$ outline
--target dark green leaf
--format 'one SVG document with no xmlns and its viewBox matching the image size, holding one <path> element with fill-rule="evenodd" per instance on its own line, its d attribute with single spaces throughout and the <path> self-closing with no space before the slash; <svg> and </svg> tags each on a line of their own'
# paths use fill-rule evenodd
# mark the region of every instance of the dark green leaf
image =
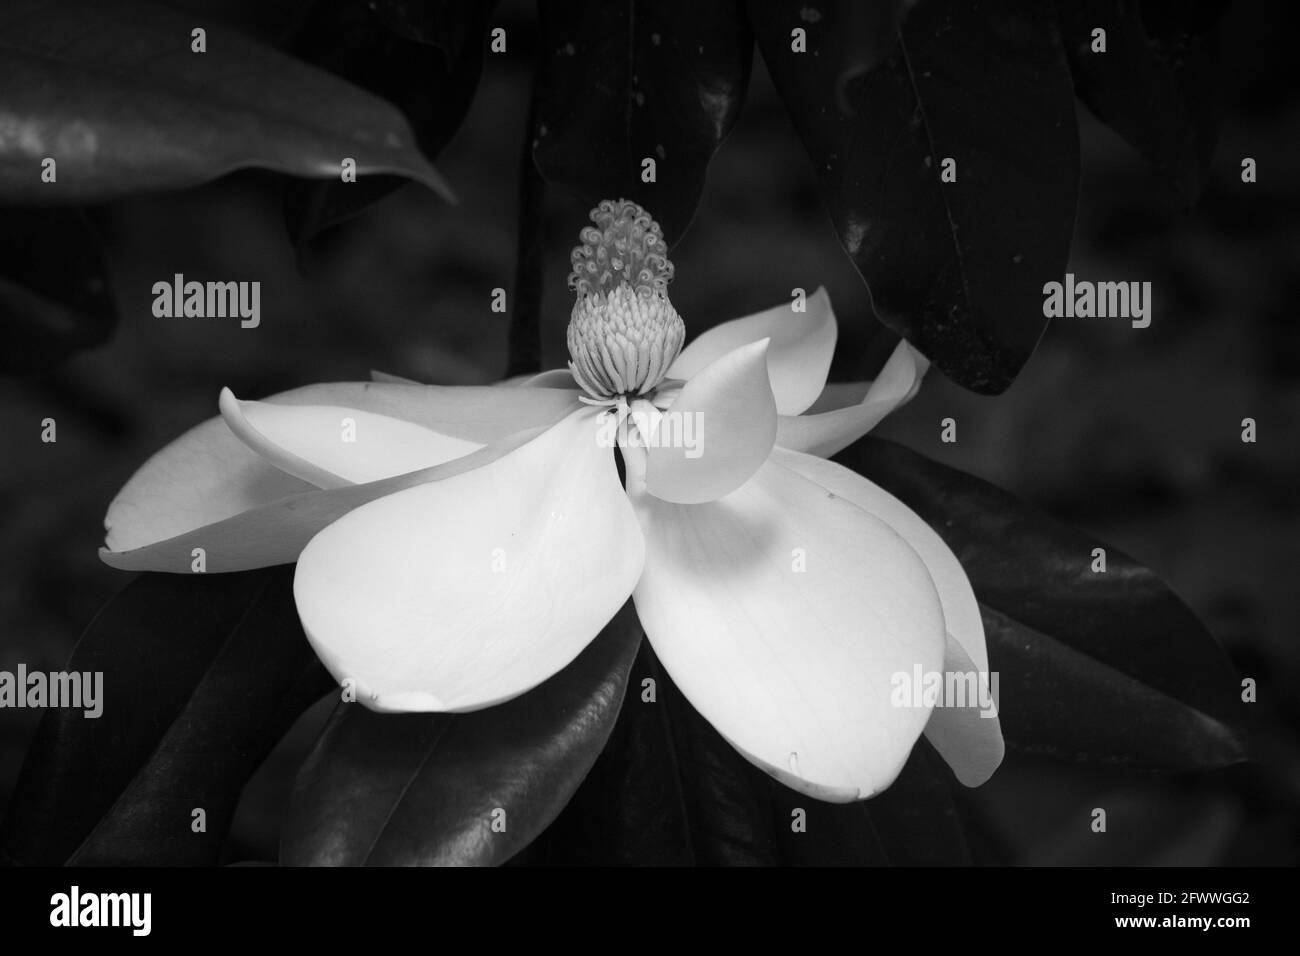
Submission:
<svg viewBox="0 0 1300 956">
<path fill-rule="evenodd" d="M 867 438 L 845 451 L 840 460 L 906 502 L 944 538 L 961 562 L 982 605 L 993 671 L 1000 672 L 1000 716 L 1007 743 L 1024 751 L 1150 769 L 1188 769 L 1221 766 L 1245 759 L 1236 729 L 1243 722 L 1238 683 L 1226 655 L 1193 613 L 1153 572 L 1118 550 L 1059 522 L 992 485 L 886 441 Z M 1105 547 L 1106 572 L 1092 572 L 1093 548 Z"/>
<path fill-rule="evenodd" d="M 1147 33 L 1138 0 L 1057 0 L 1061 29 L 1077 93 L 1093 113 L 1128 142 L 1148 161 L 1174 203 L 1185 207 L 1194 201 L 1203 187 L 1218 123 L 1210 104 L 1196 94 L 1193 74 L 1208 69 L 1210 65 L 1200 53 L 1200 36 L 1192 47 L 1184 38 L 1155 39 Z M 1092 31 L 1098 28 L 1106 30 L 1106 52 L 1094 52 Z"/>
<path fill-rule="evenodd" d="M 591 206 L 603 199 L 629 198 L 642 204 L 659 221 L 670 244 L 679 239 L 691 220 L 702 191 L 708 162 L 737 118 L 750 75 L 752 39 L 737 0 L 721 0 L 708 4 L 679 0 L 638 3 L 631 0 L 541 0 L 542 62 L 538 83 L 538 121 L 532 155 L 546 180 L 572 189 Z M 643 161 L 654 160 L 656 182 L 642 182 Z"/>
<path fill-rule="evenodd" d="M 554 865 L 690 865 L 695 862 L 682 782 L 678 773 L 672 735 L 656 685 L 653 701 L 644 700 L 643 682 L 657 672 L 648 641 L 643 641 L 629 676 L 629 690 L 609 740 L 581 786 L 553 824 L 534 842 L 529 861 Z"/>
<path fill-rule="evenodd" d="M 80 710 L 50 709 L 39 725 L 0 836 L 6 854 L 26 865 L 82 864 L 181 865 L 216 863 L 243 784 L 301 711 L 328 689 L 329 681 L 302 634 L 291 595 L 292 567 L 212 577 L 148 574 L 138 577 L 99 613 L 74 650 L 66 671 L 103 672 L 103 715 L 87 719 Z M 193 832 L 193 809 L 206 812 L 206 832 Z"/>
<path fill-rule="evenodd" d="M 777 863 L 771 819 L 771 799 L 766 785 L 752 777 L 749 764 L 692 708 L 664 672 L 646 641 L 632 670 L 631 688 L 614 732 L 594 767 L 560 817 L 537 844 L 539 862 L 547 864 L 616 865 L 769 865 Z M 642 686 L 645 679 L 655 682 L 648 689 Z M 654 700 L 643 699 L 652 691 Z"/>
<path fill-rule="evenodd" d="M 1073 95 L 1052 7 L 1037 0 L 920 0 L 905 19 L 890 57 L 875 64 L 880 37 L 863 26 L 859 0 L 827 0 L 813 7 L 748 0 L 749 15 L 762 55 L 812 160 L 822 194 L 843 245 L 869 286 L 878 318 L 915 345 L 957 383 L 983 393 L 999 393 L 1011 384 L 1044 330 L 1042 285 L 1064 273 L 1074 220 L 1079 162 Z M 791 30 L 806 29 L 807 53 L 792 51 Z M 956 182 L 941 182 L 944 159 L 955 159 Z"/>
<path fill-rule="evenodd" d="M 84 203 L 147 191 L 190 187 L 240 168 L 257 167 L 308 177 L 338 178 L 343 158 L 354 158 L 359 174 L 386 173 L 410 177 L 446 195 L 446 184 L 416 147 L 409 125 L 393 106 L 334 77 L 225 28 L 194 23 L 195 17 L 134 0 L 103 3 L 92 0 L 10 0 L 0 11 L 0 82 L 10 134 L 0 138 L 0 200 L 23 204 Z M 191 30 L 200 25 L 207 30 L 207 53 L 191 51 Z M 42 183 L 42 160 L 48 157 L 57 161 L 57 182 Z"/>
<path fill-rule="evenodd" d="M 999 711 L 1008 745 L 1021 753 L 1147 769 L 1194 770 L 1231 764 L 1244 759 L 1240 743 L 1228 723 L 1209 716 L 1197 707 L 1129 675 L 1122 664 L 1113 664 L 1071 647 L 1069 641 L 1053 638 L 986 604 L 980 604 L 992 666 L 999 673 L 1004 702 Z M 1216 671 L 1225 685 L 1234 686 L 1231 669 L 1223 662 Z M 1175 641 L 1161 642 L 1172 652 Z M 1175 669 L 1186 665 L 1170 662 Z"/>
<path fill-rule="evenodd" d="M 786 788 L 749 763 L 695 711 L 664 672 L 646 642 L 633 669 L 632 688 L 613 734 L 595 766 L 555 824 L 534 844 L 535 862 L 550 865 L 958 865 L 970 863 L 964 832 L 953 804 L 953 775 L 923 738 L 892 787 L 868 801 L 842 805 L 821 802 Z M 654 680 L 654 701 L 646 701 L 638 691 L 646 678 Z M 802 811 L 799 830 L 792 813 Z"/>
<path fill-rule="evenodd" d="M 397 105 L 409 121 L 421 151 L 435 158 L 453 136 L 465 116 L 478 85 L 488 38 L 489 21 L 497 0 L 336 0 L 315 5 L 289 45 L 291 53 Z M 288 183 L 285 202 L 292 233 L 300 242 L 357 213 L 402 184 L 395 176 L 368 177 L 349 184 L 334 181 Z"/>
<path fill-rule="evenodd" d="M 113 329 L 114 313 L 107 272 L 99 239 L 82 210 L 73 209 L 35 210 L 25 209 L 0 209 L 0 332 L 5 338 L 5 348 L 0 351 L 0 374 L 26 374 L 46 371 L 77 351 L 102 343 Z"/>
<path fill-rule="evenodd" d="M 482 865 L 503 863 L 526 846 L 552 822 L 589 771 L 614 726 L 642 634 L 630 601 L 587 649 L 565 669 L 531 691 L 509 702 L 467 714 L 379 714 L 356 703 L 342 703 L 299 773 L 281 842 L 282 862 L 293 865 Z M 493 831 L 494 810 L 504 810 L 504 832 Z"/>
<path fill-rule="evenodd" d="M 846 804 L 829 804 L 810 799 L 769 780 L 776 812 L 775 831 L 779 834 L 783 861 L 788 865 L 881 865 L 908 866 L 969 865 L 971 860 L 962 823 L 958 816 L 951 788 L 956 785 L 952 774 L 924 736 L 917 743 L 898 778 L 884 792 L 868 800 Z M 793 812 L 803 810 L 802 831 L 795 830 Z"/>
</svg>

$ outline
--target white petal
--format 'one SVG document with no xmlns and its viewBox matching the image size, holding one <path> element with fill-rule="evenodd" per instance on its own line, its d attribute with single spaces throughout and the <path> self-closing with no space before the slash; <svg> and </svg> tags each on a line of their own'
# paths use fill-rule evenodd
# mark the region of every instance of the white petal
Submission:
<svg viewBox="0 0 1300 956">
<path fill-rule="evenodd" d="M 962 565 L 940 536 L 919 516 L 897 498 L 860 475 L 840 465 L 816 457 L 778 448 L 773 451 L 773 459 L 882 520 L 900 534 L 925 563 L 941 600 L 948 637 L 944 672 L 971 675 L 988 691 L 991 682 L 985 634 L 978 602 Z M 972 706 L 936 708 L 925 733 L 964 785 L 977 786 L 988 780 L 1000 764 L 1005 750 L 996 708 L 983 711 L 972 702 Z"/>
<path fill-rule="evenodd" d="M 364 483 L 432 467 L 479 450 L 484 444 L 446 435 L 401 419 L 341 406 L 311 405 L 289 405 L 238 400 L 228 388 L 221 392 L 219 407 L 228 426 L 247 445 L 283 471 L 323 488 Z"/>
<path fill-rule="evenodd" d="M 512 435 L 522 430 L 552 423 L 577 405 L 577 390 L 543 389 L 503 389 L 492 386 L 438 386 L 389 382 L 358 382 L 311 385 L 267 398 L 267 402 L 298 405 L 328 405 L 348 407 L 392 417 L 423 426 L 440 433 L 484 444 Z"/>
<path fill-rule="evenodd" d="M 872 384 L 872 381 L 827 383 L 817 400 L 804 414 L 813 414 L 835 410 L 860 403 L 864 399 Z"/>
<path fill-rule="evenodd" d="M 889 414 L 914 396 L 929 365 L 928 360 L 904 340 L 896 348 L 860 403 L 831 411 L 792 417 L 784 416 L 778 422 L 776 445 L 829 458 L 862 437 Z"/>
<path fill-rule="evenodd" d="M 312 490 L 313 485 L 278 470 L 237 438 L 219 416 L 199 424 L 149 458 L 124 485 L 109 506 L 105 517 L 106 547 L 112 552 L 129 552 L 223 520 L 280 499 Z"/>
<path fill-rule="evenodd" d="M 968 787 L 980 786 L 989 779 L 1001 764 L 1006 749 L 997 714 L 997 685 L 990 679 L 985 681 L 977 693 L 990 695 L 992 706 L 985 710 L 968 699 L 966 706 L 935 707 L 925 730 L 926 737 L 952 769 L 959 782 Z M 943 673 L 963 675 L 988 673 L 986 667 L 982 669 L 970 658 L 962 644 L 949 635 Z"/>
<path fill-rule="evenodd" d="M 905 540 L 925 564 L 938 592 L 943 607 L 946 629 L 962 646 L 981 672 L 988 671 L 988 657 L 982 620 L 977 600 L 962 565 L 941 537 L 918 515 L 900 500 L 866 478 L 843 466 L 814 456 L 779 448 L 773 450 L 773 460 L 789 468 L 838 496 L 846 499 L 887 524 Z"/>
<path fill-rule="evenodd" d="M 795 312 L 791 301 L 752 315 L 722 323 L 702 333 L 685 348 L 669 369 L 668 378 L 688 380 L 713 362 L 744 344 L 770 337 L 768 367 L 778 412 L 783 415 L 798 415 L 814 403 L 825 384 L 837 336 L 837 324 L 826 289 L 820 287 L 806 301 L 806 312 Z"/>
<path fill-rule="evenodd" d="M 531 375 L 520 376 L 497 384 L 507 384 L 513 386 L 536 388 L 567 389 L 572 390 L 578 388 L 571 372 L 566 368 L 554 369 Z"/>
<path fill-rule="evenodd" d="M 138 549 L 226 520 L 241 513 L 311 489 L 312 485 L 280 471 L 234 436 L 220 416 L 201 423 L 153 455 L 122 488 L 109 507 L 105 519 L 107 548 L 118 553 Z M 510 390 L 487 387 L 441 387 L 406 384 L 358 382 L 313 385 L 272 396 L 266 402 L 291 405 L 338 405 L 401 419 L 461 439 L 485 444 L 554 421 L 577 404 L 576 393 L 557 390 Z"/>
<path fill-rule="evenodd" d="M 778 463 L 769 462 L 738 491 L 718 501 L 694 506 L 673 505 L 643 494 L 631 494 L 646 535 L 646 566 L 634 595 L 638 613 L 658 656 L 692 704 L 745 756 L 787 785 L 821 799 L 839 802 L 865 798 L 887 787 L 901 769 L 930 714 L 926 707 L 894 707 L 892 689 L 895 675 L 939 668 L 944 652 L 943 618 L 938 596 L 922 561 L 888 525 Z"/>
<path fill-rule="evenodd" d="M 776 433 L 777 413 L 764 362 L 768 345 L 766 339 L 739 347 L 720 358 L 687 382 L 672 405 L 659 418 L 647 449 L 645 478 L 647 491 L 665 500 L 681 503 L 709 502 L 740 487 L 768 458 Z"/>
<path fill-rule="evenodd" d="M 541 434 L 545 429 L 535 427 L 488 445 L 479 451 L 432 468 L 364 484 L 319 490 L 288 476 L 304 490 L 257 505 L 220 520 L 139 547 L 122 550 L 100 549 L 100 557 L 107 565 L 124 570 L 192 573 L 196 549 L 202 549 L 206 573 L 233 572 L 293 562 L 317 532 L 352 510 L 394 492 L 469 472 L 493 461 Z"/>
<path fill-rule="evenodd" d="M 524 693 L 567 665 L 616 613 L 635 585 L 643 564 L 645 544 L 618 478 L 612 450 L 598 441 L 597 417 L 607 412 L 593 409 L 576 412 L 532 441 L 476 471 L 393 494 L 351 512 L 319 533 L 300 555 L 295 581 L 295 597 L 305 630 L 320 658 L 338 680 L 354 680 L 360 702 L 374 709 L 397 711 L 466 711 L 488 706 Z"/>
<path fill-rule="evenodd" d="M 370 373 L 371 381 L 379 383 L 390 384 L 404 384 L 413 385 L 422 384 L 413 379 L 378 370 L 372 369 Z"/>
</svg>

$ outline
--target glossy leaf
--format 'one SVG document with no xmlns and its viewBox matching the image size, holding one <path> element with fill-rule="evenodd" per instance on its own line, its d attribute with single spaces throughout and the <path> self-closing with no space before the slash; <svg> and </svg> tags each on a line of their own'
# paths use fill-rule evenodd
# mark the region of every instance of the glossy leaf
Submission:
<svg viewBox="0 0 1300 956">
<path fill-rule="evenodd" d="M 647 642 L 638 656 L 623 713 L 600 759 L 555 824 L 535 844 L 529 862 L 545 865 L 963 865 L 971 861 L 953 799 L 954 778 L 927 742 L 920 740 L 898 779 L 886 792 L 870 800 L 841 806 L 811 799 L 779 784 L 744 759 L 686 701 L 661 668 Z M 801 830 L 795 831 L 794 810 L 802 810 Z"/>
<path fill-rule="evenodd" d="M 838 458 L 903 500 L 942 536 L 963 565 L 981 602 L 992 670 L 1000 674 L 999 714 L 1007 744 L 1015 750 L 1145 769 L 1178 770 L 1221 766 L 1245 759 L 1238 729 L 1243 721 L 1238 683 L 1228 658 L 1191 610 L 1150 570 L 1114 548 L 1065 525 L 982 480 L 938 464 L 893 443 L 867 437 Z M 1107 571 L 1091 571 L 1094 548 L 1105 547 Z"/>
<path fill-rule="evenodd" d="M 447 196 L 447 185 L 416 147 L 411 130 L 402 115 L 388 103 L 260 43 L 214 24 L 206 26 L 206 53 L 190 50 L 194 17 L 134 0 L 100 3 L 93 0 L 11 0 L 0 9 L 0 88 L 4 89 L 8 134 L 0 137 L 0 201 L 43 204 L 100 201 L 138 192 L 190 187 L 240 168 L 257 167 L 307 177 L 339 178 L 343 158 L 354 158 L 359 174 L 386 173 L 413 178 Z M 42 182 L 42 160 L 56 159 L 56 182 Z"/>
<path fill-rule="evenodd" d="M 1080 98 L 1094 114 L 1128 142 L 1148 161 L 1173 202 L 1185 206 L 1193 202 L 1203 188 L 1217 123 L 1206 102 L 1189 89 L 1186 81 L 1209 67 L 1199 54 L 1200 36 L 1191 48 L 1184 39 L 1170 41 L 1150 35 L 1143 21 L 1140 0 L 1057 0 L 1056 5 L 1075 88 Z M 1094 50 L 1093 30 L 1105 29 L 1105 52 Z M 1184 43 L 1177 57 L 1171 56 L 1173 43 Z M 1174 29 L 1161 21 L 1156 25 L 1161 29 Z"/>
<path fill-rule="evenodd" d="M 773 783 L 774 825 L 780 839 L 783 862 L 787 865 L 963 866 L 972 863 L 965 834 L 954 800 L 952 774 L 924 737 L 918 742 L 899 776 L 889 788 L 871 800 L 849 804 L 827 804 L 809 800 Z M 804 828 L 796 831 L 796 812 L 804 811 L 797 824 Z"/>
<path fill-rule="evenodd" d="M 555 818 L 590 769 L 616 722 L 634 657 L 642 635 L 630 602 L 573 663 L 537 688 L 506 703 L 467 714 L 380 714 L 356 702 L 341 704 L 298 775 L 281 844 L 281 862 L 293 865 L 486 865 L 503 863 L 526 846 Z"/>
<path fill-rule="evenodd" d="M 409 122 L 421 152 L 435 158 L 452 138 L 468 111 L 479 81 L 488 40 L 489 21 L 497 0 L 336 0 L 315 4 L 289 44 L 290 52 L 396 105 Z M 292 235 L 305 241 L 331 225 L 343 221 L 402 185 L 402 179 L 392 176 L 366 176 L 351 184 L 338 181 L 292 181 L 286 184 L 285 202 Z"/>
<path fill-rule="evenodd" d="M 643 656 L 650 646 L 645 642 L 633 667 L 623 707 L 608 742 L 580 787 L 550 827 L 515 862 L 521 865 L 644 866 L 690 866 L 696 863 L 695 838 L 687 818 L 686 796 L 680 774 L 673 772 L 676 760 L 671 730 L 660 707 L 642 700 Z"/>
<path fill-rule="evenodd" d="M 628 696 L 613 734 L 592 771 L 557 821 L 535 845 L 538 864 L 748 866 L 775 865 L 778 861 L 766 775 L 752 767 L 688 703 L 665 672 L 647 641 L 643 645 L 633 668 Z"/>
<path fill-rule="evenodd" d="M 111 333 L 115 319 L 108 275 L 98 236 L 83 211 L 76 209 L 35 210 L 0 209 L 0 335 L 4 335 L 5 347 L 0 352 L 0 374 L 40 373 L 54 367 L 74 352 L 102 343 Z"/>
<path fill-rule="evenodd" d="M 610 198 L 631 198 L 650 210 L 662 227 L 670 245 L 680 238 L 691 220 L 702 191 L 708 162 L 737 118 L 749 80 L 753 41 L 737 0 L 701 4 L 683 0 L 638 3 L 633 0 L 544 0 L 539 4 L 543 59 L 537 87 L 538 104 L 533 156 L 545 180 L 573 189 L 589 206 Z M 654 160 L 655 182 L 643 182 L 643 161 Z"/>
<path fill-rule="evenodd" d="M 830 0 L 816 5 L 814 18 L 795 6 L 749 0 L 747 9 L 760 50 L 809 156 L 840 241 L 870 288 L 877 316 L 961 385 L 982 393 L 1001 393 L 1014 379 L 1043 332 L 1042 285 L 1064 273 L 1073 225 L 1078 181 L 1078 142 L 1070 78 L 1051 5 L 1031 0 L 919 0 L 904 19 L 891 55 L 876 63 L 880 37 L 864 25 L 857 0 Z M 792 29 L 806 30 L 807 53 L 793 50 Z M 941 181 L 947 159 L 955 161 L 955 182 Z"/>
<path fill-rule="evenodd" d="M 1026 625 L 998 609 L 981 604 L 992 669 L 999 672 L 1003 701 L 1000 715 L 1008 747 L 1023 754 L 1040 755 L 1141 769 L 1190 771 L 1233 764 L 1245 759 L 1241 744 L 1229 721 L 1219 721 L 1195 706 L 1126 673 L 1124 666 L 1100 659 Z M 1224 663 L 1215 670 L 1226 687 L 1237 686 L 1230 668 Z M 1170 667 L 1176 669 L 1183 665 L 1172 661 Z"/>
<path fill-rule="evenodd" d="M 5 854 L 26 865 L 188 865 L 217 863 L 242 787 L 269 750 L 303 710 L 328 689 L 330 682 L 301 633 L 290 591 L 291 569 L 209 576 L 149 574 L 138 577 L 99 613 L 80 640 L 64 670 L 103 673 L 102 716 L 87 719 L 82 710 L 50 709 L 42 719 L 20 776 L 0 837 Z M 206 832 L 192 830 L 194 808 L 206 811 Z"/>
</svg>

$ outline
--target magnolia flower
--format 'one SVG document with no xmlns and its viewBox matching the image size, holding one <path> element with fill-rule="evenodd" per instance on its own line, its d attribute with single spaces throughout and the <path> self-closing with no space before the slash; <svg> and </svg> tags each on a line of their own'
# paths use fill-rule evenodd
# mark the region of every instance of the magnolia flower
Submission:
<svg viewBox="0 0 1300 956">
<path fill-rule="evenodd" d="M 221 392 L 219 416 L 192 429 L 147 461 L 109 506 L 104 561 L 120 569 L 233 571 L 297 561 L 294 595 L 305 632 L 325 666 L 372 710 L 464 713 L 524 694 L 572 662 L 631 596 L 653 650 L 688 700 L 745 757 L 791 788 L 831 802 L 866 798 L 891 784 L 923 731 L 968 786 L 987 780 L 1003 756 L 998 720 L 974 707 L 931 707 L 932 700 L 897 701 L 899 675 L 989 672 L 983 628 L 967 576 L 937 534 L 894 496 L 828 459 L 913 396 L 929 363 L 903 342 L 874 381 L 860 386 L 825 386 L 838 327 L 826 292 L 715 326 L 683 349 L 684 326 L 665 291 L 673 273 L 658 225 L 636 204 L 604 202 L 573 253 L 575 302 L 568 332 L 570 367 L 498 387 L 436 387 L 394 380 L 309 386 L 252 402 Z"/>
</svg>

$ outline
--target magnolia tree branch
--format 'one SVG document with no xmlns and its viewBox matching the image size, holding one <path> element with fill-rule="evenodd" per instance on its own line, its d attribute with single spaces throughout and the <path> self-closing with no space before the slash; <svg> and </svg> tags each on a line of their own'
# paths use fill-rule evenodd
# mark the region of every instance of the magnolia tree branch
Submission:
<svg viewBox="0 0 1300 956">
<path fill-rule="evenodd" d="M 538 372 L 541 368 L 541 348 L 540 333 L 541 305 L 544 286 L 544 223 L 545 183 L 533 159 L 532 147 L 536 132 L 536 97 L 534 93 L 528 112 L 519 163 L 519 197 L 516 265 L 508 341 L 507 377 Z"/>
</svg>

